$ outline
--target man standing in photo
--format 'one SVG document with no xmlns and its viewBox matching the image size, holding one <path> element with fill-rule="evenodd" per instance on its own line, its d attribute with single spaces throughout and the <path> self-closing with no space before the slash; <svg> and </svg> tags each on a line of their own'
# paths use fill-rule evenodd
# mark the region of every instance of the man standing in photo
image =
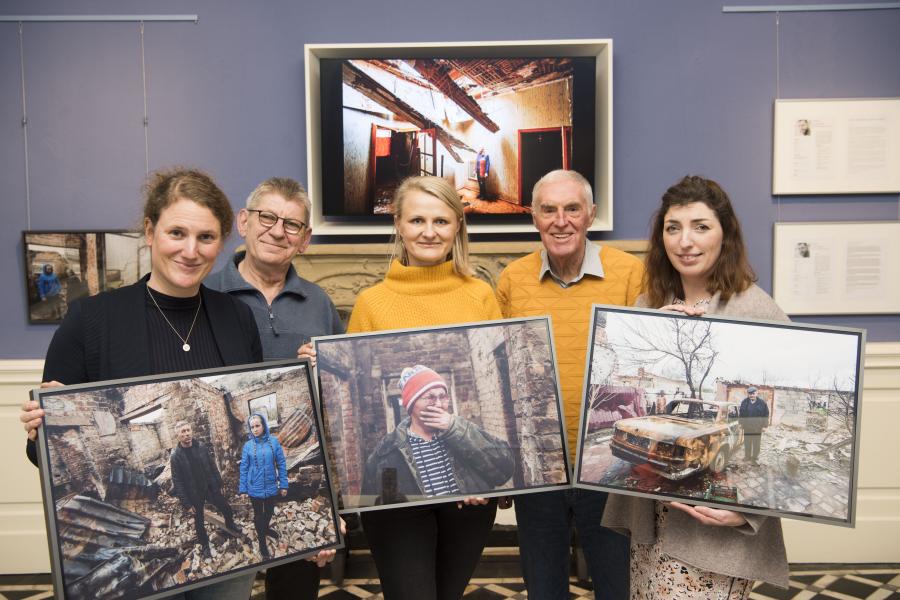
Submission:
<svg viewBox="0 0 900 600">
<path fill-rule="evenodd" d="M 533 188 L 533 222 L 540 234 L 543 248 L 509 264 L 500 276 L 496 293 L 504 318 L 551 315 L 569 443 L 577 441 L 582 384 L 593 303 L 632 306 L 641 292 L 643 266 L 637 258 L 614 248 L 594 245 L 586 237 L 595 212 L 591 186 L 583 176 L 574 171 L 555 170 L 542 177 Z M 545 600 L 569 599 L 569 555 L 573 523 L 598 598 L 627 598 L 629 594 L 629 539 L 600 525 L 607 497 L 606 493 L 581 488 L 516 496 L 515 501 L 522 568 L 529 597 Z"/>
<path fill-rule="evenodd" d="M 758 390 L 754 385 L 747 388 L 748 395 L 741 403 L 739 411 L 739 419 L 744 431 L 744 460 L 757 464 L 760 450 L 762 432 L 769 423 L 769 411 L 766 402 L 758 396 Z"/>
<path fill-rule="evenodd" d="M 486 182 L 490 172 L 490 157 L 482 146 L 477 154 L 475 164 L 475 171 L 479 189 L 479 198 L 486 200 L 488 199 L 486 184 Z"/>
<path fill-rule="evenodd" d="M 193 514 L 198 542 L 202 547 L 203 557 L 210 557 L 211 553 L 204 520 L 204 510 L 206 501 L 212 504 L 223 514 L 226 528 L 235 534 L 240 531 L 234 520 L 233 512 L 222 492 L 223 481 L 209 449 L 206 445 L 193 438 L 192 425 L 182 420 L 175 426 L 178 443 L 170 456 L 173 489 L 173 493 L 181 502 L 183 508 Z"/>
</svg>

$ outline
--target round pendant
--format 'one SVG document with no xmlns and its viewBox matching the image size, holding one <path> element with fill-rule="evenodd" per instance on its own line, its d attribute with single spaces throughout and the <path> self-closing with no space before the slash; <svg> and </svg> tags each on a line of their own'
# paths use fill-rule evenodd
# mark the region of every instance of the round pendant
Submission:
<svg viewBox="0 0 900 600">
<path fill-rule="evenodd" d="M 182 347 L 185 352 L 191 351 L 190 350 L 191 348 L 189 344 L 188 343 L 184 343 Z"/>
</svg>

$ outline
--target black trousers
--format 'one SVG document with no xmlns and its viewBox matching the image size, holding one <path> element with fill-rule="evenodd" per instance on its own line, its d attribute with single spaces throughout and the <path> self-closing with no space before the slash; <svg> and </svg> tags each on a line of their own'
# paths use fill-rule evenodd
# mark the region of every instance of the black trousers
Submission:
<svg viewBox="0 0 900 600">
<path fill-rule="evenodd" d="M 479 197 L 483 199 L 487 199 L 486 181 L 486 177 L 479 176 L 481 175 L 476 175 L 479 188 Z"/>
<path fill-rule="evenodd" d="M 262 498 L 250 498 L 254 516 L 254 524 L 258 539 L 260 551 L 264 556 L 268 556 L 268 550 L 266 544 L 266 534 L 271 522 L 272 517 L 274 513 L 274 508 L 277 500 L 277 496 Z"/>
<path fill-rule="evenodd" d="M 747 460 L 757 460 L 760 452 L 761 434 L 745 434 L 744 441 L 744 458 Z"/>
<path fill-rule="evenodd" d="M 477 565 L 494 522 L 497 507 L 495 498 L 486 505 L 465 506 L 458 508 L 456 502 L 361 513 L 361 520 L 379 575 L 385 600 L 460 600 Z"/>
<path fill-rule="evenodd" d="M 205 528 L 204 514 L 205 508 L 205 503 L 209 503 L 213 505 L 222 513 L 227 527 L 235 529 L 233 512 L 227 500 L 223 495 L 220 489 L 208 488 L 206 491 L 206 498 L 197 504 L 193 505 L 194 513 L 195 527 L 199 543 L 204 546 L 209 546 L 209 538 Z"/>
<path fill-rule="evenodd" d="M 318 596 L 318 592 L 320 580 L 320 569 L 315 563 L 307 560 L 301 560 L 268 568 L 265 575 L 266 600 L 315 600 Z"/>
</svg>

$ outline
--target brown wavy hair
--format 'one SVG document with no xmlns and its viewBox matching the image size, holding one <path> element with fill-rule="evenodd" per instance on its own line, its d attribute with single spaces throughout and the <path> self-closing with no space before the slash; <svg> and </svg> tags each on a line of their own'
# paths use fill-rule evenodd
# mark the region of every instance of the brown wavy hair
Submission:
<svg viewBox="0 0 900 600">
<path fill-rule="evenodd" d="M 648 253 L 645 260 L 644 286 L 651 307 L 660 307 L 669 302 L 672 297 L 683 298 L 684 294 L 680 275 L 668 258 L 663 241 L 665 217 L 670 208 L 684 206 L 696 202 L 702 202 L 714 212 L 723 230 L 721 251 L 707 284 L 707 291 L 711 294 L 720 292 L 721 301 L 726 301 L 734 294 L 744 291 L 758 279 L 748 261 L 741 228 L 728 196 L 716 181 L 697 176 L 688 175 L 669 188 L 662 197 L 661 205 L 652 218 Z"/>
<path fill-rule="evenodd" d="M 156 226 L 163 210 L 180 199 L 190 200 L 201 206 L 208 208 L 219 222 L 221 235 L 223 240 L 228 237 L 233 227 L 234 215 L 230 202 L 225 194 L 208 174 L 200 170 L 181 167 L 174 167 L 151 172 L 144 185 L 144 197 L 143 218 Z"/>
</svg>

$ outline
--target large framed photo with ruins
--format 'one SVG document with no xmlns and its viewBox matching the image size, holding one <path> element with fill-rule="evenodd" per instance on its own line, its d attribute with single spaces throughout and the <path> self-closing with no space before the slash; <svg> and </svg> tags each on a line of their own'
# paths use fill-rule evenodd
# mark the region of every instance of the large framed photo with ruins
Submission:
<svg viewBox="0 0 900 600">
<path fill-rule="evenodd" d="M 329 471 L 310 367 L 304 359 L 33 390 L 32 395 L 47 412 L 37 440 L 55 597 L 70 600 L 148 599 L 172 595 L 235 575 L 306 557 L 324 549 L 342 547 Z"/>
<path fill-rule="evenodd" d="M 80 298 L 135 283 L 150 271 L 150 252 L 145 243 L 143 233 L 132 231 L 24 231 L 23 236 L 23 251 L 25 263 L 25 285 L 29 322 L 33 324 L 60 323 L 71 304 Z"/>
<path fill-rule="evenodd" d="M 436 503 L 471 496 L 490 497 L 570 487 L 570 473 L 549 318 L 543 317 L 315 338 L 322 410 L 335 484 L 346 511 L 365 511 L 405 505 Z"/>
<path fill-rule="evenodd" d="M 585 488 L 851 527 L 855 524 L 862 380 L 865 330 L 723 317 L 689 317 L 679 313 L 595 305 L 588 353 L 574 486 Z"/>
</svg>

